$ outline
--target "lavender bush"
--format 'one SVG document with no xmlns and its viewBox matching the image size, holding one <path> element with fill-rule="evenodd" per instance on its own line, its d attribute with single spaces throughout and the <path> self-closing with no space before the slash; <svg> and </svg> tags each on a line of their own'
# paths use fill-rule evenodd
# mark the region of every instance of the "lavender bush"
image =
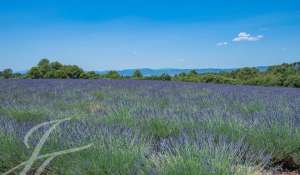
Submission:
<svg viewBox="0 0 300 175">
<path fill-rule="evenodd" d="M 62 124 L 59 129 L 53 133 L 43 149 L 43 153 L 48 153 L 86 144 L 91 142 L 95 145 L 90 149 L 77 153 L 62 156 L 54 160 L 47 168 L 46 174 L 194 174 L 210 174 L 221 175 L 225 174 L 246 175 L 254 174 L 264 169 L 282 168 L 293 169 L 299 168 L 300 162 L 300 133 L 299 126 L 300 104 L 300 90 L 291 88 L 278 88 L 247 86 L 238 86 L 176 82 L 121 80 L 0 80 L 0 172 L 4 172 L 10 168 L 27 159 L 32 151 L 26 149 L 22 142 L 26 132 L 34 126 L 42 122 L 61 118 L 72 117 L 71 121 Z M 40 129 L 41 134 L 37 134 L 30 141 L 33 145 L 37 142 L 45 129 Z M 39 166 L 35 165 L 32 172 Z"/>
</svg>

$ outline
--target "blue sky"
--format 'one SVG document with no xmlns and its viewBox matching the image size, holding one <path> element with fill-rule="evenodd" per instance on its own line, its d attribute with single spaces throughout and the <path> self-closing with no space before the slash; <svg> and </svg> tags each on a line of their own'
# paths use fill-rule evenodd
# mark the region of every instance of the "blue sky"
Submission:
<svg viewBox="0 0 300 175">
<path fill-rule="evenodd" d="M 209 67 L 224 68 L 279 64 L 285 62 L 291 62 L 300 61 L 300 0 L 205 0 L 201 1 L 177 0 L 122 0 L 118 1 L 112 0 L 103 1 L 99 0 L 75 0 L 71 1 L 63 0 L 1 0 L 0 5 L 0 70 L 9 67 L 15 70 L 25 70 L 34 65 L 42 58 L 48 58 L 52 61 L 56 60 L 66 64 L 77 64 L 87 70 L 97 70 L 139 68 L 145 67 L 158 68 L 174 67 L 179 68 L 205 68 Z"/>
</svg>

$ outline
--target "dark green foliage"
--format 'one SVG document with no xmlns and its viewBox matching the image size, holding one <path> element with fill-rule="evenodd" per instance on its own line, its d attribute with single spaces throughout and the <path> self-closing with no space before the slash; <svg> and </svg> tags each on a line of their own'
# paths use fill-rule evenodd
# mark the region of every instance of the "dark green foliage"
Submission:
<svg viewBox="0 0 300 175">
<path fill-rule="evenodd" d="M 284 83 L 283 85 L 287 87 L 295 87 L 299 88 L 300 86 L 300 74 L 296 75 L 289 75 L 284 82 Z"/>
<path fill-rule="evenodd" d="M 5 69 L 2 71 L 0 71 L 0 79 L 16 79 L 25 78 L 25 75 L 20 73 L 13 73 L 13 70 L 11 69 Z"/>
<path fill-rule="evenodd" d="M 51 63 L 50 64 L 50 69 L 53 70 L 59 70 L 64 66 L 62 64 L 56 61 L 55 61 Z"/>
<path fill-rule="evenodd" d="M 160 80 L 169 81 L 173 78 L 169 75 L 165 73 L 164 73 L 160 76 Z"/>
<path fill-rule="evenodd" d="M 285 64 L 271 66 L 264 72 L 260 71 L 256 68 L 247 67 L 235 70 L 231 72 L 212 73 L 208 73 L 200 74 L 196 70 L 192 70 L 188 73 L 180 73 L 176 75 L 172 76 L 164 73 L 159 76 L 148 76 L 144 77 L 140 70 L 135 70 L 132 76 L 124 76 L 120 75 L 118 71 L 110 71 L 103 75 L 99 75 L 94 71 L 90 71 L 86 72 L 81 68 L 75 65 L 64 65 L 56 61 L 51 63 L 48 59 L 43 59 L 39 61 L 38 65 L 31 68 L 28 73 L 23 75 L 19 73 L 15 73 L 15 75 L 11 69 L 6 69 L 0 72 L 0 79 L 6 78 L 30 78 L 34 79 L 47 78 L 65 79 L 63 78 L 78 79 L 97 79 L 101 78 L 114 79 L 123 79 L 146 80 L 157 80 L 168 81 L 172 80 L 179 81 L 200 82 L 207 83 L 230 84 L 239 85 L 237 84 L 246 85 L 275 86 L 295 87 L 298 88 L 300 87 L 300 62 L 289 64 L 283 63 Z"/>
<path fill-rule="evenodd" d="M 157 80 L 168 81 L 172 80 L 172 77 L 169 75 L 165 73 L 161 74 L 163 75 L 157 76 L 152 76 L 142 78 L 145 80 Z"/>
<path fill-rule="evenodd" d="M 259 70 L 255 68 L 251 68 L 247 67 L 245 68 L 239 69 L 235 71 L 232 72 L 231 75 L 232 73 L 232 78 L 237 78 L 241 80 L 245 81 L 258 76 L 259 72 Z"/>
<path fill-rule="evenodd" d="M 194 75 L 198 75 L 198 74 L 196 70 L 191 70 L 193 71 L 190 71 L 189 75 L 193 76 Z"/>
<path fill-rule="evenodd" d="M 4 79 L 5 77 L 5 79 L 12 78 L 13 77 L 13 73 L 12 69 L 4 69 L 2 73 L 1 73 Z"/>
<path fill-rule="evenodd" d="M 40 72 L 42 75 L 44 77 L 46 73 L 50 70 L 50 64 L 49 66 L 50 62 L 48 59 L 44 58 L 45 59 L 40 60 L 38 64 L 38 69 L 39 67 Z"/>
<path fill-rule="evenodd" d="M 105 76 L 105 78 L 114 79 L 120 79 L 121 77 L 121 75 L 116 71 L 109 71 Z"/>
<path fill-rule="evenodd" d="M 139 79 L 143 77 L 143 76 L 140 70 L 135 70 L 132 76 L 132 78 L 137 79 Z"/>
<path fill-rule="evenodd" d="M 48 72 L 44 75 L 44 78 L 51 78 L 49 79 L 54 78 L 60 78 L 65 79 L 63 78 L 68 78 L 68 75 L 62 70 L 52 70 Z"/>
<path fill-rule="evenodd" d="M 67 74 L 68 78 L 76 79 L 80 77 L 80 74 L 84 72 L 82 69 L 75 65 L 66 65 L 63 67 L 63 71 Z"/>
<path fill-rule="evenodd" d="M 88 77 L 87 73 L 83 72 L 82 72 L 79 77 L 81 79 L 88 79 Z"/>
<path fill-rule="evenodd" d="M 34 79 L 44 78 L 43 77 L 43 75 L 39 68 L 40 67 L 32 67 L 28 73 L 28 77 Z"/>
<path fill-rule="evenodd" d="M 229 84 L 239 84 L 236 82 L 238 81 L 232 78 L 229 78 L 222 76 L 214 74 L 207 74 L 202 76 L 201 75 L 200 82 L 210 83 L 214 83 Z"/>
<path fill-rule="evenodd" d="M 45 78 L 62 78 L 62 79 L 66 78 L 70 78 L 75 79 L 80 78 L 81 74 L 85 73 L 84 72 L 81 68 L 75 65 L 64 65 L 56 61 L 55 62 L 51 62 L 47 59 L 42 59 L 38 64 L 37 66 L 31 68 L 27 75 L 28 78 L 36 79 Z"/>
<path fill-rule="evenodd" d="M 194 71 L 192 71 L 188 74 L 182 73 L 174 76 L 173 80 L 184 81 L 199 82 L 210 83 L 233 84 L 259 85 L 266 86 L 275 86 L 296 87 L 300 87 L 300 63 L 294 63 L 292 64 L 284 64 L 280 65 L 270 66 L 266 72 L 261 72 L 256 68 L 250 68 L 248 67 L 239 69 L 232 72 L 214 73 L 198 74 Z"/>
<path fill-rule="evenodd" d="M 94 71 L 90 71 L 86 72 L 86 74 L 87 78 L 91 79 L 95 79 L 99 77 L 99 75 Z"/>
<path fill-rule="evenodd" d="M 19 73 L 14 73 L 13 76 L 13 78 L 18 79 L 23 78 L 25 76 L 23 74 Z M 1 78 L 1 74 L 0 76 Z"/>
</svg>

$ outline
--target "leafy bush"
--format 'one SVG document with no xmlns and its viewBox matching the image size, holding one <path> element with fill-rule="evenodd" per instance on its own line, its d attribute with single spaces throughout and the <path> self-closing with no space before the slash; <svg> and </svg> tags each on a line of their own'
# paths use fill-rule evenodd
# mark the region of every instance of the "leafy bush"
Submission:
<svg viewBox="0 0 300 175">
<path fill-rule="evenodd" d="M 300 74 L 298 75 L 292 75 L 288 76 L 284 82 L 284 86 L 291 87 L 295 87 L 299 88 L 300 86 Z"/>
<path fill-rule="evenodd" d="M 48 72 L 43 76 L 46 78 L 57 78 L 55 79 L 59 78 L 63 79 L 68 78 L 68 75 L 62 70 L 52 70 Z"/>
</svg>

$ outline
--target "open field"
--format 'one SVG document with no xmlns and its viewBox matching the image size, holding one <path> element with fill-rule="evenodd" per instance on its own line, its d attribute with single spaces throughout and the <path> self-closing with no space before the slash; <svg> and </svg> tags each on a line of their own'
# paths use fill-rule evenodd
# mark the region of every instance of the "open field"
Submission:
<svg viewBox="0 0 300 175">
<path fill-rule="evenodd" d="M 54 159 L 46 169 L 45 174 L 88 175 L 108 174 L 195 175 L 255 175 L 266 171 L 270 173 L 283 169 L 292 171 L 299 169 L 300 161 L 300 89 L 221 85 L 178 82 L 119 80 L 25 80 L 0 80 L 0 172 L 4 172 L 24 161 L 28 160 L 33 151 L 34 147 L 26 148 L 22 139 L 31 128 L 42 122 L 71 117 L 71 120 L 63 123 L 50 136 L 42 150 L 43 154 L 54 152 L 93 143 L 93 146 L 85 150 L 60 156 Z M 32 145 L 36 145 L 45 129 L 39 129 L 28 142 Z M 32 167 L 32 173 L 39 167 L 42 161 L 37 161 Z"/>
</svg>

